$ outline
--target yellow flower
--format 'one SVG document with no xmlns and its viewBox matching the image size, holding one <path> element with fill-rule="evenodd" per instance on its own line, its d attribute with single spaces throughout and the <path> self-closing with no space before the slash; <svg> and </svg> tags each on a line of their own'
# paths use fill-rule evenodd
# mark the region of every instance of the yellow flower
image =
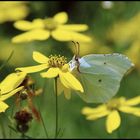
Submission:
<svg viewBox="0 0 140 140">
<path fill-rule="evenodd" d="M 12 40 L 13 43 L 27 42 L 37 40 L 46 40 L 51 36 L 55 39 L 59 41 L 69 41 L 73 40 L 80 41 L 90 41 L 91 39 L 87 36 L 84 35 L 80 33 L 77 32 L 82 31 L 84 31 L 88 29 L 88 26 L 84 24 L 73 24 L 69 25 L 65 24 L 68 20 L 68 16 L 66 12 L 60 12 L 52 17 L 44 19 L 36 19 L 31 22 L 30 21 L 22 20 L 15 22 L 14 26 L 18 29 L 26 32 L 20 35 L 15 36 Z"/>
<path fill-rule="evenodd" d="M 137 41 L 134 41 L 129 49 L 125 51 L 125 53 L 133 62 L 134 63 L 137 70 L 140 71 L 140 40 L 135 40 Z"/>
<path fill-rule="evenodd" d="M 0 23 L 3 23 L 7 21 L 13 21 L 20 20 L 26 17 L 29 12 L 28 8 L 26 7 L 25 2 L 13 2 L 7 1 L 5 2 L 0 2 Z"/>
<path fill-rule="evenodd" d="M 118 98 L 113 99 L 108 102 L 108 103 L 97 106 L 99 107 L 94 108 L 88 107 L 84 107 L 82 110 L 82 114 L 86 115 L 86 119 L 89 120 L 94 120 L 107 116 L 106 123 L 106 128 L 108 133 L 111 133 L 119 127 L 121 123 L 121 118 L 119 114 L 119 110 L 121 112 L 128 113 L 133 115 L 138 116 L 140 117 L 140 107 L 136 107 L 134 106 L 140 104 L 140 96 L 137 96 L 137 97 L 127 100 L 124 97 Z"/>
<path fill-rule="evenodd" d="M 20 85 L 24 79 L 26 75 L 27 74 L 23 72 L 19 72 L 17 73 L 13 73 L 8 75 L 0 84 L 0 112 L 5 112 L 5 110 L 9 107 L 4 101 L 12 96 L 23 89 L 23 86 L 20 86 Z"/>
<path fill-rule="evenodd" d="M 40 63 L 39 65 L 27 67 L 18 68 L 15 70 L 19 70 L 22 71 L 26 73 L 31 73 L 38 72 L 43 70 L 47 70 L 47 72 L 42 72 L 41 75 L 44 78 L 53 78 L 58 77 L 58 81 L 59 79 L 62 85 L 63 83 L 63 87 L 65 87 L 67 89 L 71 89 L 83 92 L 83 88 L 80 82 L 72 75 L 70 71 L 69 66 L 65 57 L 63 56 L 52 56 L 52 54 L 49 58 L 40 53 L 36 51 L 34 51 L 33 54 L 33 58 L 36 62 Z"/>
<path fill-rule="evenodd" d="M 113 41 L 121 44 L 121 43 L 128 42 L 128 43 L 134 40 L 139 40 L 140 38 L 140 27 L 139 29 L 140 21 L 140 12 L 137 13 L 137 14 L 128 20 L 126 21 L 118 22 L 120 23 L 115 23 L 115 24 L 110 30 L 107 35 L 109 39 L 112 39 Z"/>
</svg>

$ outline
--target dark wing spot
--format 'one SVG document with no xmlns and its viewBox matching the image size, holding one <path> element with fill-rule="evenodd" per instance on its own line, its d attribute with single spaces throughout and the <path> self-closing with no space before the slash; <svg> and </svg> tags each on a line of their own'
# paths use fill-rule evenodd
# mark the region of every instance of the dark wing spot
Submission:
<svg viewBox="0 0 140 140">
<path fill-rule="evenodd" d="M 104 64 L 107 64 L 105 61 Z"/>
<path fill-rule="evenodd" d="M 102 79 L 99 79 L 98 82 L 102 82 Z"/>
</svg>

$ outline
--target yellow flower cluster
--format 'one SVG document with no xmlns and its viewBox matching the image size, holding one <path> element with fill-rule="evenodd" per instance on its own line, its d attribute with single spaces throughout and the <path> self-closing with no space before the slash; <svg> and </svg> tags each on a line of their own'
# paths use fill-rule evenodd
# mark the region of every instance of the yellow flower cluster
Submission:
<svg viewBox="0 0 140 140">
<path fill-rule="evenodd" d="M 20 20 L 22 18 L 26 16 L 28 12 L 27 8 L 25 6 L 22 2 L 4 2 L 0 3 L 0 10 L 5 11 L 5 15 L 0 12 L 1 22 L 16 20 L 19 20 L 14 24 L 16 28 L 26 32 L 13 38 L 12 41 L 16 43 L 22 42 L 26 42 L 36 40 L 45 40 L 49 38 L 51 36 L 55 39 L 61 41 L 77 40 L 80 41 L 87 41 L 87 42 L 91 40 L 90 37 L 84 35 L 80 33 L 77 32 L 82 31 L 88 30 L 88 26 L 84 24 L 73 24 L 69 25 L 65 24 L 68 20 L 68 16 L 66 12 L 61 12 L 57 14 L 53 17 L 52 18 L 40 19 L 36 19 L 31 22 L 23 20 Z M 57 77 L 58 79 L 57 81 L 59 85 L 58 88 L 58 95 L 64 91 L 64 95 L 68 100 L 71 96 L 70 93 L 70 89 L 75 90 L 82 92 L 84 91 L 82 86 L 80 82 L 71 74 L 69 66 L 67 62 L 67 59 L 63 56 L 51 56 L 47 57 L 40 53 L 34 51 L 33 54 L 33 58 L 37 63 L 38 61 L 39 65 L 35 66 L 20 68 L 16 68 L 17 72 L 9 75 L 0 83 L 0 112 L 4 112 L 8 107 L 8 106 L 4 101 L 8 98 L 20 91 L 25 87 L 19 85 L 23 82 L 23 81 L 28 73 L 32 73 L 37 72 L 44 70 L 48 70 L 46 72 L 42 72 L 41 75 L 44 78 L 53 78 Z"/>
<path fill-rule="evenodd" d="M 4 16 L 1 11 L 1 9 L 4 10 L 6 2 L 2 2 L 4 3 L 0 3 L 0 23 L 7 21 L 18 20 L 14 24 L 15 28 L 25 32 L 12 38 L 12 43 L 17 43 L 28 42 L 37 40 L 39 41 L 46 40 L 50 37 L 52 37 L 56 40 L 61 41 L 70 41 L 74 40 L 82 42 L 90 42 L 91 38 L 87 36 L 78 32 L 86 31 L 88 28 L 88 26 L 84 24 L 66 24 L 68 20 L 68 16 L 66 12 L 61 12 L 51 17 L 43 19 L 35 19 L 32 21 L 20 20 L 27 15 L 28 11 L 22 4 L 18 2 L 10 3 L 7 2 L 7 9 Z M 4 112 L 9 107 L 4 101 L 23 89 L 25 87 L 20 85 L 24 80 L 27 74 L 31 73 L 40 72 L 41 77 L 46 78 L 57 78 L 58 90 L 58 95 L 64 92 L 64 96 L 68 99 L 72 98 L 71 97 L 71 90 L 80 91 L 82 95 L 84 90 L 80 82 L 72 73 L 69 64 L 64 56 L 56 55 L 51 55 L 47 57 L 41 53 L 33 50 L 33 58 L 38 64 L 34 66 L 16 68 L 16 72 L 8 75 L 0 84 L 0 112 Z M 120 126 L 121 122 L 121 118 L 119 112 L 129 113 L 136 116 L 140 116 L 140 108 L 134 106 L 140 104 L 140 96 L 127 100 L 124 97 L 113 99 L 106 103 L 98 106 L 97 108 L 85 107 L 82 110 L 82 114 L 86 115 L 86 120 L 95 120 L 107 116 L 106 124 L 106 128 L 108 133 L 112 133 L 114 131 Z M 140 37 L 140 32 L 132 23 L 136 22 L 138 17 L 140 20 L 140 16 L 138 13 L 137 17 L 133 18 L 131 22 L 127 25 L 125 24 L 121 24 L 122 28 L 120 31 L 116 26 L 117 30 L 113 30 L 113 33 L 111 33 L 112 38 L 116 40 L 122 40 L 133 39 L 132 37 L 136 36 Z M 125 53 L 134 61 L 134 63 L 139 65 L 139 61 L 136 59 L 132 59 L 135 57 L 132 55 L 139 55 L 140 49 L 139 45 L 140 41 L 134 43 L 132 48 Z M 112 51 L 105 46 L 101 47 L 107 52 Z M 83 55 L 89 51 L 85 49 Z M 93 49 L 96 50 L 97 46 Z M 96 41 L 95 44 L 99 44 Z"/>
<path fill-rule="evenodd" d="M 36 51 L 34 51 L 33 54 L 33 58 L 36 62 L 40 63 L 40 64 L 36 66 L 24 67 L 15 69 L 26 73 L 33 73 L 38 72 L 43 70 L 47 70 L 47 72 L 42 72 L 41 75 L 44 78 L 53 78 L 58 77 L 58 81 L 60 81 L 60 85 L 58 90 L 61 91 L 58 94 L 62 93 L 61 90 L 67 91 L 66 90 L 70 89 L 82 92 L 84 91 L 82 86 L 80 82 L 71 74 L 68 63 L 67 62 L 65 57 L 63 56 L 53 56 L 47 57 L 44 55 Z M 65 97 L 68 99 L 69 99 L 70 94 L 68 91 L 68 96 L 66 92 L 64 92 Z M 60 87 L 61 85 L 61 89 Z"/>
</svg>

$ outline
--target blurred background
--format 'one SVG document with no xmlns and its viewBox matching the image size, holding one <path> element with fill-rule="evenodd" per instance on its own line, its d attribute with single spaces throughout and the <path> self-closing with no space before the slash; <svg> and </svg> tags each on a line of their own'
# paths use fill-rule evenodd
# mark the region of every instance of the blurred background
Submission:
<svg viewBox="0 0 140 140">
<path fill-rule="evenodd" d="M 53 1 L 31 2 L 25 1 L 27 2 L 20 2 L 14 5 L 11 4 L 15 2 L 6 3 L 0 2 L 0 65 L 2 65 L 7 59 L 13 50 L 13 55 L 6 65 L 0 71 L 0 81 L 8 74 L 14 71 L 15 67 L 30 66 L 37 64 L 32 59 L 32 53 L 34 50 L 39 51 L 46 55 L 55 54 L 59 54 L 67 56 L 69 60 L 73 57 L 74 51 L 72 42 L 61 42 L 51 39 L 44 41 L 36 41 L 28 43 L 12 44 L 11 38 L 22 32 L 14 28 L 13 23 L 17 20 L 21 19 L 32 20 L 36 18 L 42 18 L 54 16 L 58 12 L 64 11 L 68 13 L 69 19 L 68 23 L 79 24 L 87 24 L 90 28 L 84 33 L 92 38 L 92 42 L 88 43 L 80 43 L 81 47 L 80 52 L 81 56 L 92 53 L 109 53 L 118 52 L 127 55 L 132 60 L 135 65 L 135 68 L 123 78 L 120 89 L 117 95 L 118 97 L 123 96 L 127 98 L 135 97 L 140 94 L 140 2 L 106 1 L 93 2 L 87 1 L 73 1 L 69 2 Z M 108 134 L 105 129 L 105 117 L 96 121 L 86 121 L 84 116 L 81 115 L 81 109 L 85 106 L 96 106 L 96 104 L 87 104 L 80 99 L 78 95 L 73 94 L 72 99 L 70 100 L 66 100 L 63 95 L 59 96 L 59 124 L 61 128 L 64 128 L 63 138 L 118 138 L 117 131 L 113 132 L 112 134 Z M 35 88 L 45 88 L 43 95 L 37 97 L 34 101 L 35 106 L 39 106 L 41 112 L 50 137 L 53 137 L 55 126 L 55 114 L 54 110 L 55 106 L 54 94 L 51 85 L 52 81 L 43 79 L 40 78 L 39 74 L 31 74 L 35 81 Z M 125 114 L 121 114 L 122 120 L 122 126 L 119 128 L 120 138 L 140 138 L 140 118 Z M 19 138 L 20 135 L 16 133 L 7 126 L 10 122 L 8 118 L 12 114 L 12 107 L 6 111 L 6 117 L 2 113 L 0 117 L 1 121 L 4 125 L 5 132 L 5 137 L 9 138 Z M 33 138 L 44 138 L 46 137 L 41 123 L 34 120 L 30 123 L 30 129 L 27 134 Z M 15 96 L 6 102 L 14 106 L 15 100 Z M 0 138 L 3 138 L 3 132 L 0 130 Z M 15 106 L 13 110 L 17 110 Z"/>
</svg>

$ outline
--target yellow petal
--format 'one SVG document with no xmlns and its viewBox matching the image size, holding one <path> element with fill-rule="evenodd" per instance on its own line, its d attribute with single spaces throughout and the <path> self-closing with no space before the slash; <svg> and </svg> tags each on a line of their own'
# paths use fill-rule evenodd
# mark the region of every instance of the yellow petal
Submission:
<svg viewBox="0 0 140 140">
<path fill-rule="evenodd" d="M 72 24 L 68 25 L 61 25 L 57 28 L 61 30 L 65 30 L 78 31 L 84 31 L 88 29 L 88 26 L 85 24 Z"/>
<path fill-rule="evenodd" d="M 70 67 L 69 64 L 67 64 L 63 65 L 64 66 L 60 69 L 64 72 L 65 72 L 69 71 Z"/>
<path fill-rule="evenodd" d="M 18 72 L 16 73 L 12 73 L 7 76 L 0 84 L 0 94 L 2 95 L 11 91 L 18 87 L 23 81 L 25 79 L 26 73 L 22 72 Z"/>
<path fill-rule="evenodd" d="M 126 113 L 135 114 L 135 112 L 140 112 L 140 107 L 135 107 L 127 106 L 123 106 L 119 108 L 119 110 Z"/>
<path fill-rule="evenodd" d="M 96 108 L 86 107 L 85 106 L 82 110 L 82 114 L 83 114 L 87 116 L 86 119 L 89 120 L 95 120 L 99 118 L 103 117 L 109 114 L 110 111 L 109 111 L 105 105 L 101 105 Z"/>
<path fill-rule="evenodd" d="M 41 64 L 39 65 L 27 67 L 16 68 L 16 70 L 18 70 L 22 71 L 26 73 L 32 73 L 41 71 L 47 69 L 49 67 L 48 64 Z"/>
<path fill-rule="evenodd" d="M 33 29 L 42 28 L 44 27 L 43 20 L 39 19 L 35 19 L 34 21 L 33 19 L 33 22 L 28 21 L 24 20 L 20 20 L 14 23 L 14 25 L 17 29 L 25 31 Z"/>
<path fill-rule="evenodd" d="M 14 27 L 16 27 L 18 29 L 25 31 L 32 29 L 32 22 L 23 20 L 20 20 L 14 23 Z"/>
<path fill-rule="evenodd" d="M 16 36 L 13 38 L 12 37 L 12 42 L 15 43 L 17 43 L 28 42 L 36 40 L 40 40 L 40 41 L 48 39 L 50 35 L 49 31 L 41 29 L 35 29 L 37 30 L 32 30 L 21 34 Z"/>
<path fill-rule="evenodd" d="M 61 13 L 57 13 L 54 17 L 54 20 L 59 23 L 62 24 L 66 23 L 68 20 L 68 16 L 66 12 L 59 12 Z"/>
<path fill-rule="evenodd" d="M 84 107 L 82 110 L 82 114 L 87 115 L 92 114 L 96 114 L 101 112 L 107 110 L 107 109 L 106 105 L 101 105 L 95 108 L 88 107 Z"/>
<path fill-rule="evenodd" d="M 60 68 L 48 68 L 50 69 L 46 72 L 41 73 L 41 76 L 44 78 L 53 78 L 58 76 L 60 70 L 58 69 Z"/>
<path fill-rule="evenodd" d="M 67 88 L 64 88 L 64 94 L 65 98 L 69 100 L 70 98 L 71 100 L 71 90 Z"/>
<path fill-rule="evenodd" d="M 108 133 L 111 133 L 119 127 L 121 123 L 121 119 L 119 114 L 118 111 L 112 111 L 108 116 L 106 122 L 106 128 Z"/>
<path fill-rule="evenodd" d="M 76 90 L 82 92 L 84 91 L 82 86 L 80 82 L 77 80 L 79 79 L 77 79 L 69 72 L 61 72 L 61 70 L 59 74 L 61 83 L 67 88 L 72 88 L 70 89 Z"/>
<path fill-rule="evenodd" d="M 20 91 L 25 87 L 22 86 L 6 94 L 0 96 L 0 100 L 3 101 L 9 98 L 15 94 Z"/>
<path fill-rule="evenodd" d="M 33 58 L 36 62 L 41 63 L 48 63 L 49 58 L 39 52 L 35 51 L 33 53 Z"/>
<path fill-rule="evenodd" d="M 0 102 L 0 114 L 1 112 L 5 112 L 5 111 L 9 106 L 5 103 L 1 101 Z"/>
<path fill-rule="evenodd" d="M 65 98 L 69 100 L 71 97 L 71 93 L 70 89 L 69 89 L 64 86 L 63 85 L 60 80 L 60 78 L 57 79 L 58 95 L 59 95 L 63 93 L 64 93 Z"/>
<path fill-rule="evenodd" d="M 86 119 L 89 120 L 94 120 L 104 117 L 109 114 L 109 110 L 105 110 L 105 111 L 100 112 L 96 114 L 93 114 L 87 115 Z"/>
<path fill-rule="evenodd" d="M 137 96 L 137 97 L 127 100 L 126 100 L 125 104 L 128 105 L 130 105 L 131 106 L 140 104 L 140 96 Z"/>
<path fill-rule="evenodd" d="M 60 81 L 59 77 L 58 79 L 57 77 L 57 82 L 58 92 L 58 96 L 61 95 L 64 90 L 64 87 Z"/>
<path fill-rule="evenodd" d="M 138 117 L 140 117 L 140 111 L 136 112 L 135 112 L 132 114 Z"/>
<path fill-rule="evenodd" d="M 59 41 L 73 41 L 71 40 L 75 41 L 86 42 L 90 42 L 91 40 L 91 38 L 87 36 L 80 33 L 74 32 L 75 31 L 65 30 L 58 30 L 60 29 L 53 31 L 51 35 L 52 35 L 53 38 Z"/>
</svg>

